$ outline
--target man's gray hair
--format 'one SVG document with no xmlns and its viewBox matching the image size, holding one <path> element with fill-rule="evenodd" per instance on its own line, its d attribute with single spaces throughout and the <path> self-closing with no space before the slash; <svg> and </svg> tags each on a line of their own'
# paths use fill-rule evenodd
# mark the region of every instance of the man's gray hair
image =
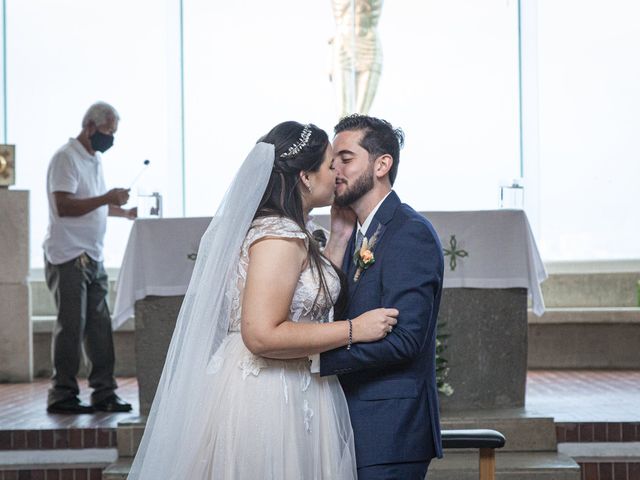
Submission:
<svg viewBox="0 0 640 480">
<path fill-rule="evenodd" d="M 82 123 L 83 129 L 93 123 L 96 126 L 100 127 L 105 125 L 112 120 L 119 121 L 120 117 L 115 108 L 105 102 L 97 102 L 91 105 L 85 114 Z"/>
</svg>

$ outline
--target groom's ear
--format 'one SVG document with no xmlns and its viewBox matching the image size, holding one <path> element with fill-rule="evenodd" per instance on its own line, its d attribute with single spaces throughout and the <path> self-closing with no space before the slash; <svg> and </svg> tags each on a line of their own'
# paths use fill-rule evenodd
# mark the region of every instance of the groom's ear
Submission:
<svg viewBox="0 0 640 480">
<path fill-rule="evenodd" d="M 392 156 L 388 154 L 384 154 L 375 159 L 374 172 L 378 179 L 382 179 L 383 177 L 388 175 L 393 164 L 393 160 Z"/>
</svg>

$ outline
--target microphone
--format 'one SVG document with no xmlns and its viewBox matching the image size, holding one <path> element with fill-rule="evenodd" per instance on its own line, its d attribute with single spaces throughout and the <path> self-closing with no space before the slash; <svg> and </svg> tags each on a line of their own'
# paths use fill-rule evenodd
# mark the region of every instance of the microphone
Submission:
<svg viewBox="0 0 640 480">
<path fill-rule="evenodd" d="M 146 159 L 143 162 L 143 166 L 142 168 L 134 179 L 131 183 L 129 189 L 131 189 L 135 184 L 141 176 L 143 174 L 150 163 L 150 160 Z"/>
</svg>

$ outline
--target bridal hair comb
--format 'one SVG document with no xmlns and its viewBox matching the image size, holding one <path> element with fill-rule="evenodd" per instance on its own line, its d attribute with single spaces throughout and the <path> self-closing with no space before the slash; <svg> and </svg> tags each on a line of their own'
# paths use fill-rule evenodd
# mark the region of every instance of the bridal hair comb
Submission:
<svg viewBox="0 0 640 480">
<path fill-rule="evenodd" d="M 280 155 L 280 158 L 287 158 L 293 156 L 297 154 L 308 144 L 311 134 L 311 129 L 309 124 L 305 125 L 297 142 L 291 145 L 288 150 Z"/>
</svg>

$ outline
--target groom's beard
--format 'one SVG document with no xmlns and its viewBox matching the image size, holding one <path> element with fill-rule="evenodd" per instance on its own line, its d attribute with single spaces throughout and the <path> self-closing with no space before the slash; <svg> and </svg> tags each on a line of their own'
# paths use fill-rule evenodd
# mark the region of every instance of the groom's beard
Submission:
<svg viewBox="0 0 640 480">
<path fill-rule="evenodd" d="M 353 186 L 347 188 L 345 192 L 341 195 L 336 194 L 334 202 L 341 207 L 345 207 L 349 206 L 361 198 L 373 188 L 374 184 L 374 180 L 373 163 L 371 163 L 370 168 L 365 171 L 354 181 Z"/>
</svg>

